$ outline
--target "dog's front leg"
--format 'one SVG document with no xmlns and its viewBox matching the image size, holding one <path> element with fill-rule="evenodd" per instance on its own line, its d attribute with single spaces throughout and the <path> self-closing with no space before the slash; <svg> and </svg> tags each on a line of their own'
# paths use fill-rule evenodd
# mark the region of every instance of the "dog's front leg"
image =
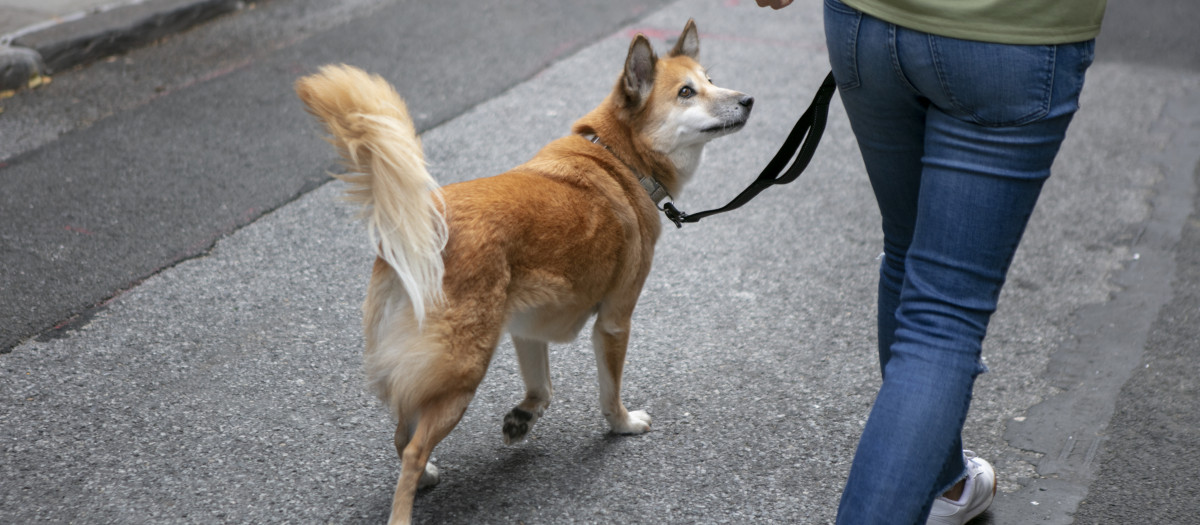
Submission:
<svg viewBox="0 0 1200 525">
<path fill-rule="evenodd" d="M 548 346 L 546 342 L 520 338 L 513 335 L 513 341 L 526 391 L 525 399 L 505 416 L 502 428 L 506 445 L 516 443 L 524 439 L 534 424 L 543 414 L 550 404 L 552 393 L 548 356 Z"/>
<path fill-rule="evenodd" d="M 651 419 L 648 413 L 641 410 L 629 412 L 620 399 L 620 387 L 629 335 L 630 315 L 623 315 L 616 319 L 611 318 L 602 310 L 593 328 L 592 340 L 598 368 L 600 401 L 601 409 L 613 432 L 621 434 L 639 434 L 650 430 Z"/>
</svg>

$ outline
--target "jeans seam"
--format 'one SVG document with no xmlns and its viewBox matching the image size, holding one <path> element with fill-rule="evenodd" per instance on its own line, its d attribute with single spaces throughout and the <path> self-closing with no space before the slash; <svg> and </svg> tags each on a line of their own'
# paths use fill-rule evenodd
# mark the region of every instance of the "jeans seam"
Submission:
<svg viewBox="0 0 1200 525">
<path fill-rule="evenodd" d="M 889 42 L 888 42 L 890 57 L 894 73 L 899 81 L 911 91 L 914 95 L 921 96 L 919 91 L 909 80 L 904 72 L 899 55 L 899 34 L 900 28 L 896 24 L 887 23 Z"/>
<path fill-rule="evenodd" d="M 949 82 L 945 75 L 945 69 L 942 62 L 942 54 L 937 43 L 937 39 L 932 35 L 927 36 L 932 60 L 934 66 L 934 70 L 937 76 L 941 89 L 952 106 L 957 110 L 965 114 L 971 114 L 972 118 L 979 120 L 973 113 L 966 110 L 964 105 L 957 99 L 953 91 L 949 87 Z"/>
<path fill-rule="evenodd" d="M 1042 119 L 1045 119 L 1046 115 L 1050 115 L 1050 109 L 1054 103 L 1054 85 L 1058 80 L 1058 46 L 1050 46 L 1050 82 L 1046 84 L 1046 94 L 1044 107 L 1042 111 Z M 1079 109 L 1077 104 L 1075 110 Z"/>
<path fill-rule="evenodd" d="M 1059 46 L 1050 46 L 1050 55 L 1048 67 L 1049 71 L 1049 80 L 1047 84 L 1047 92 L 1045 96 L 1040 118 L 1044 118 L 1048 115 L 1053 104 L 1054 85 L 1057 80 L 1057 62 Z"/>
<path fill-rule="evenodd" d="M 860 83 L 858 63 L 858 53 L 857 46 L 861 29 L 861 23 L 862 17 L 860 12 L 855 14 L 854 30 L 848 38 L 849 62 L 853 72 L 852 77 L 848 82 L 848 87 L 857 87 Z"/>
<path fill-rule="evenodd" d="M 857 61 L 858 53 L 857 46 L 861 30 L 862 14 L 855 11 L 854 15 L 854 29 L 848 37 L 848 60 L 851 71 L 851 78 L 847 80 L 845 84 L 840 86 L 843 89 L 854 89 L 861 85 L 859 74 L 858 59 Z"/>
</svg>

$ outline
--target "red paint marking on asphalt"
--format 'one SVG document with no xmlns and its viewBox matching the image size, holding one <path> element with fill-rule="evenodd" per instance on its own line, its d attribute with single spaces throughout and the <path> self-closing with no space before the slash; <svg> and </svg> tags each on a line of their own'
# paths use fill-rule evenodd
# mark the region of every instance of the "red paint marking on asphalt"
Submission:
<svg viewBox="0 0 1200 525">
<path fill-rule="evenodd" d="M 772 47 L 808 49 L 817 52 L 826 52 L 826 47 L 823 43 L 815 45 L 805 41 L 798 40 L 758 38 L 738 35 L 705 33 L 701 32 L 699 36 L 701 41 L 722 41 L 743 44 L 760 45 Z M 680 30 L 651 27 L 636 27 L 625 31 L 626 38 L 631 39 L 640 33 L 653 40 L 672 42 L 678 38 Z"/>
<path fill-rule="evenodd" d="M 147 99 L 148 102 L 191 87 L 200 84 L 219 78 L 223 77 L 247 67 L 254 63 L 254 58 L 246 58 L 220 68 L 209 72 L 196 78 L 168 88 L 156 93 Z"/>
<path fill-rule="evenodd" d="M 261 215 L 257 208 L 250 208 L 241 214 L 239 223 L 235 223 L 232 227 L 229 228 L 230 232 L 235 230 L 240 227 L 239 224 L 247 224 L 255 219 Z"/>
<path fill-rule="evenodd" d="M 72 232 L 87 235 L 94 235 L 95 233 L 91 231 L 81 227 L 77 227 L 72 225 L 65 225 L 64 229 Z"/>
<path fill-rule="evenodd" d="M 580 44 L 579 40 L 572 39 L 557 46 L 551 53 L 548 59 L 549 62 L 554 62 L 571 51 L 577 48 Z"/>
<path fill-rule="evenodd" d="M 645 27 L 641 27 L 637 28 L 632 28 L 626 31 L 627 38 L 632 39 L 638 34 L 642 34 L 649 38 L 659 40 L 666 40 L 676 38 L 679 34 L 679 30 L 668 30 L 659 28 Z"/>
</svg>

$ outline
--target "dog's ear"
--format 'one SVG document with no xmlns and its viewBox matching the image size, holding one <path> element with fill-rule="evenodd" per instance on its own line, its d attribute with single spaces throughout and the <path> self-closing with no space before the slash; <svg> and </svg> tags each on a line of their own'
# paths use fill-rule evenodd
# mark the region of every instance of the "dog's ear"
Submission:
<svg viewBox="0 0 1200 525">
<path fill-rule="evenodd" d="M 698 61 L 699 51 L 699 42 L 698 31 L 693 19 L 689 19 L 684 29 L 671 52 L 669 56 L 673 57 L 678 56 L 686 56 Z"/>
<path fill-rule="evenodd" d="M 630 46 L 620 84 L 626 98 L 630 105 L 640 104 L 651 92 L 654 81 L 657 58 L 648 39 L 643 34 L 637 34 Z"/>
</svg>

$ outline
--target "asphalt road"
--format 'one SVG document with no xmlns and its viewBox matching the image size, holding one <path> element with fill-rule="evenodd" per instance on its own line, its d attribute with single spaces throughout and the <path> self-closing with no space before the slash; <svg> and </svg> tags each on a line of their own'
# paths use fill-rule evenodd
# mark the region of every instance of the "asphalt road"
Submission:
<svg viewBox="0 0 1200 525">
<path fill-rule="evenodd" d="M 336 159 L 290 91 L 292 80 L 326 62 L 351 62 L 393 80 L 414 109 L 435 175 L 445 183 L 493 174 L 522 161 L 602 99 L 615 78 L 631 34 L 642 30 L 661 48 L 694 16 L 702 32 L 702 56 L 718 83 L 755 95 L 757 108 L 746 130 L 711 145 L 703 171 L 679 203 L 687 211 L 722 204 L 754 175 L 806 104 L 827 70 L 817 2 L 773 12 L 735 1 L 624 1 L 585 6 L 547 1 L 488 2 L 267 1 L 148 48 L 57 76 L 52 85 L 10 99 L 0 122 L 0 364 L 0 522 L 379 522 L 386 516 L 397 469 L 386 414 L 361 387 L 358 309 L 371 256 L 364 234 L 327 176 Z M 525 444 L 506 448 L 499 437 L 500 419 L 521 396 L 514 358 L 506 343 L 464 421 L 435 453 L 445 481 L 417 499 L 416 517 L 426 523 L 704 522 L 829 522 L 878 379 L 872 336 L 878 221 L 847 124 L 836 102 L 825 141 L 801 183 L 768 192 L 739 212 L 665 233 L 637 315 L 626 380 L 626 403 L 654 415 L 654 432 L 633 439 L 609 436 L 598 412 L 590 346 L 584 340 L 552 349 L 556 402 Z M 1200 154 L 1200 56 L 1188 1 L 1113 2 L 1079 113 L 1018 257 L 984 352 L 992 372 L 980 378 L 965 441 L 998 467 L 1001 493 L 984 521 L 995 523 L 1194 523 L 1200 515 L 1197 349 L 1200 273 L 1197 167 Z"/>
<path fill-rule="evenodd" d="M 284 138 L 307 130 L 308 118 L 285 89 L 299 73 L 331 60 L 352 62 L 393 78 L 406 95 L 425 102 L 416 118 L 420 129 L 427 129 L 525 80 L 558 58 L 636 18 L 662 2 L 631 1 L 568 10 L 551 1 L 476 5 L 464 2 L 414 3 L 357 2 L 357 10 L 314 2 L 275 2 L 207 28 L 207 35 L 188 35 L 169 44 L 94 66 L 76 76 L 64 75 L 50 93 L 29 93 L 30 105 L 16 99 L 4 141 L 4 189 L 0 196 L 4 264 L 0 277 L 8 298 L 0 307 L 0 349 L 5 350 L 74 316 L 88 317 L 95 306 L 163 268 L 207 251 L 217 239 L 326 182 L 327 152 Z"/>
</svg>

